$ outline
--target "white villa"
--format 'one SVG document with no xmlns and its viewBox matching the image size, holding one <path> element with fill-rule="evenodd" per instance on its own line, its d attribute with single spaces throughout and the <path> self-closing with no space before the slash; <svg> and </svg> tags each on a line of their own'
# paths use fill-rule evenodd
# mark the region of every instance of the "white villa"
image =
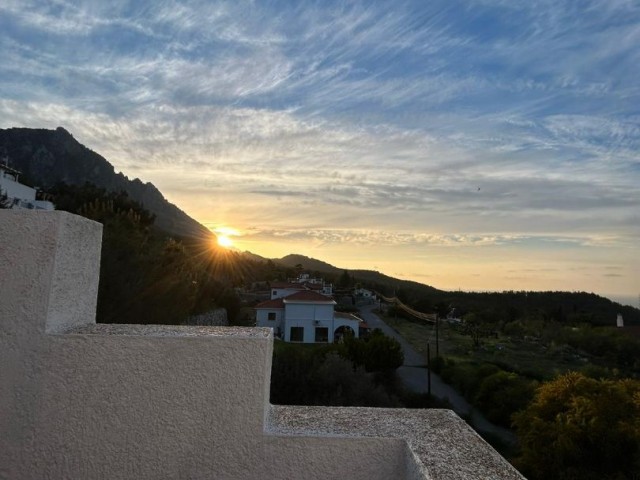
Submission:
<svg viewBox="0 0 640 480">
<path fill-rule="evenodd" d="M 256 305 L 256 325 L 260 327 L 269 327 L 273 329 L 275 335 L 287 342 L 314 343 L 331 343 L 339 340 L 346 334 L 351 334 L 358 338 L 361 322 L 356 316 L 333 311 L 336 303 L 331 297 L 318 292 L 299 284 L 279 285 L 273 284 L 271 291 L 271 299 Z"/>
<path fill-rule="evenodd" d="M 54 206 L 51 202 L 47 201 L 36 200 L 36 189 L 27 186 L 23 184 L 19 183 L 19 171 L 9 167 L 5 158 L 4 163 L 0 163 L 0 193 L 5 194 L 9 200 L 10 208 L 17 209 L 46 210 L 54 210 Z"/>
</svg>

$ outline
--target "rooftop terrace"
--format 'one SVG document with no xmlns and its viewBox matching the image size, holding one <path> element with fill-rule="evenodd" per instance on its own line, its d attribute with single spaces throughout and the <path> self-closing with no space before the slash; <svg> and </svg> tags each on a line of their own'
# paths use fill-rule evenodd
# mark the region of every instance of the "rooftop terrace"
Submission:
<svg viewBox="0 0 640 480">
<path fill-rule="evenodd" d="M 0 213 L 0 412 L 0 478 L 17 479 L 48 478 L 131 479 L 295 479 L 522 479 L 516 471 L 455 414 L 449 410 L 301 407 L 271 406 L 268 401 L 273 339 L 271 329 L 142 325 L 108 325 L 95 323 L 102 225 L 64 212 L 4 211 Z"/>
</svg>

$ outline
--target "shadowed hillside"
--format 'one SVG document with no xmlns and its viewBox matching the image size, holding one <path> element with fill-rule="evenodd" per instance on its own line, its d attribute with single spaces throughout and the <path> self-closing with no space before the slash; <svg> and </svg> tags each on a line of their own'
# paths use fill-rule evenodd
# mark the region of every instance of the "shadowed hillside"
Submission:
<svg viewBox="0 0 640 480">
<path fill-rule="evenodd" d="M 140 203 L 156 217 L 155 223 L 157 227 L 169 233 L 180 236 L 196 236 L 210 233 L 206 228 L 191 218 L 176 206 L 166 200 L 159 190 L 152 183 L 144 183 L 138 179 L 131 180 L 121 173 L 116 173 L 113 167 L 105 158 L 76 141 L 72 135 L 64 129 L 60 127 L 55 130 L 19 128 L 0 129 L 0 159 L 7 158 L 10 166 L 23 172 L 22 180 L 43 189 L 47 189 L 58 183 L 81 186 L 88 182 L 112 192 L 126 191 L 130 198 Z"/>
<path fill-rule="evenodd" d="M 469 312 L 479 313 L 488 322 L 506 322 L 523 317 L 534 317 L 544 321 L 556 321 L 562 323 L 585 323 L 598 326 L 614 325 L 618 313 L 622 314 L 626 325 L 640 325 L 640 310 L 629 306 L 624 306 L 596 294 L 584 292 L 557 292 L 553 291 L 539 292 L 514 291 L 494 292 L 478 292 L 446 291 L 416 282 L 394 278 L 373 270 L 351 270 L 339 268 L 318 260 L 297 254 L 292 254 L 272 261 L 290 268 L 300 265 L 305 270 L 320 273 L 335 283 L 346 271 L 354 285 L 358 283 L 388 296 L 397 296 L 405 303 L 418 310 L 426 313 L 437 312 L 442 316 L 454 308 L 459 316 Z"/>
</svg>

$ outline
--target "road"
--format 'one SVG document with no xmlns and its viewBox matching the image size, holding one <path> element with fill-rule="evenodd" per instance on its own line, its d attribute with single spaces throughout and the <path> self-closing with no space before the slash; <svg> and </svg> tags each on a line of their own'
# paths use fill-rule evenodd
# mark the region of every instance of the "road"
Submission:
<svg viewBox="0 0 640 480">
<path fill-rule="evenodd" d="M 397 340 L 402 346 L 405 360 L 403 366 L 398 368 L 397 373 L 407 388 L 418 393 L 426 393 L 428 389 L 428 383 L 426 365 L 426 359 L 409 344 L 399 333 L 382 321 L 380 317 L 372 311 L 378 306 L 373 304 L 369 305 L 359 306 L 361 316 L 371 328 L 379 328 L 387 335 Z M 472 427 L 478 431 L 490 433 L 498 436 L 503 440 L 514 445 L 516 441 L 515 435 L 507 429 L 498 426 L 490 422 L 461 395 L 437 375 L 432 372 L 431 377 L 431 392 L 433 396 L 443 400 L 448 400 L 455 412 L 466 420 Z"/>
</svg>

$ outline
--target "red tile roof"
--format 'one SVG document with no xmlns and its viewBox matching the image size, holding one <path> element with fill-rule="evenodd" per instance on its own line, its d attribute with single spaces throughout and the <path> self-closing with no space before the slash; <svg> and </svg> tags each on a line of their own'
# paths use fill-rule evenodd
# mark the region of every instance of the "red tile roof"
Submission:
<svg viewBox="0 0 640 480">
<path fill-rule="evenodd" d="M 255 306 L 256 309 L 262 308 L 275 309 L 284 309 L 283 298 L 279 298 L 277 299 L 269 300 L 262 302 Z"/>
<path fill-rule="evenodd" d="M 333 304 L 337 303 L 331 298 L 313 291 L 300 291 L 295 293 L 284 298 L 284 303 L 312 303 Z"/>
<path fill-rule="evenodd" d="M 302 284 L 299 284 L 287 282 L 272 282 L 271 284 L 271 288 L 274 289 L 299 289 L 301 290 L 305 288 Z"/>
</svg>

